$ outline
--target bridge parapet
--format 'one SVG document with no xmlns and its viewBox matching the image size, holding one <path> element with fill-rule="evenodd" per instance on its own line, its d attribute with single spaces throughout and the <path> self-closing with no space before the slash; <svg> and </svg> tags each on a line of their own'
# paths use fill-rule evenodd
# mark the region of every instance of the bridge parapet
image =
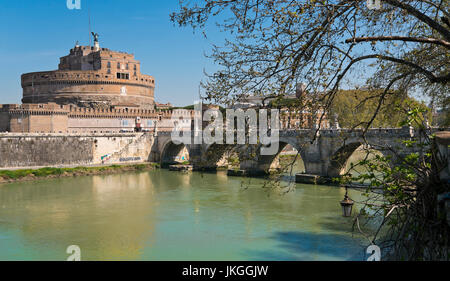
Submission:
<svg viewBox="0 0 450 281">
<path fill-rule="evenodd" d="M 402 128 L 376 128 L 367 130 L 364 135 L 364 129 L 332 129 L 320 130 L 314 142 L 312 142 L 317 131 L 312 129 L 288 130 L 280 130 L 278 143 L 279 147 L 278 154 L 288 143 L 298 150 L 305 165 L 306 173 L 326 177 L 335 177 L 340 175 L 345 167 L 348 159 L 359 147 L 366 144 L 370 147 L 378 150 L 383 154 L 387 156 L 399 155 L 403 156 L 412 152 L 414 148 L 405 147 L 403 141 L 412 139 L 417 132 L 407 126 Z M 260 151 L 261 145 L 249 145 L 223 144 L 223 146 L 234 146 L 236 150 L 240 151 L 239 155 L 241 162 L 241 169 L 249 172 L 245 174 L 256 174 L 261 172 L 265 172 L 272 167 L 277 155 L 259 155 Z M 195 161 L 215 160 L 206 154 L 212 146 L 207 144 L 188 144 L 186 147 L 192 155 L 191 159 L 191 163 L 195 165 Z M 172 142 L 171 136 L 171 132 L 158 132 L 158 137 L 160 145 L 157 151 L 159 155 L 163 154 L 165 148 L 168 143 Z M 219 154 L 220 149 L 212 149 Z M 220 144 L 213 144 L 217 148 Z"/>
</svg>

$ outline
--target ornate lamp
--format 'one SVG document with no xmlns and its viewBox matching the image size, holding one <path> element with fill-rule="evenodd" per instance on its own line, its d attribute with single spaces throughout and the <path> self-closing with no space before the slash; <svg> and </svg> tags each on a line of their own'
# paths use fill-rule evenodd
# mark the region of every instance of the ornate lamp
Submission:
<svg viewBox="0 0 450 281">
<path fill-rule="evenodd" d="M 340 202 L 341 206 L 342 206 L 343 214 L 344 217 L 351 217 L 353 205 L 354 205 L 354 201 L 349 198 L 348 195 L 348 189 L 346 186 L 346 193 L 343 201 Z"/>
</svg>

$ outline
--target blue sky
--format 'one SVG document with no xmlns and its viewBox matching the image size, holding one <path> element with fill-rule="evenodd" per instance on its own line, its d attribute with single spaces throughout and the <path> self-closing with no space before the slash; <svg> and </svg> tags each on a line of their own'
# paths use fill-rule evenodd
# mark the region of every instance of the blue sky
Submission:
<svg viewBox="0 0 450 281">
<path fill-rule="evenodd" d="M 204 71 L 211 72 L 217 69 L 211 60 L 204 57 L 213 43 L 220 44 L 224 39 L 224 33 L 218 32 L 213 23 L 207 27 L 208 40 L 200 32 L 194 33 L 191 27 L 178 27 L 171 22 L 169 15 L 178 9 L 178 0 L 81 0 L 81 10 L 68 10 L 66 0 L 0 0 L 0 60 L 3 66 L 0 70 L 0 104 L 11 103 L 20 103 L 22 95 L 20 75 L 28 72 L 54 70 L 58 67 L 59 57 L 67 55 L 76 42 L 85 45 L 89 45 L 89 34 L 88 13 L 90 9 L 92 31 L 99 33 L 101 46 L 114 50 L 134 53 L 136 58 L 141 61 L 142 73 L 154 76 L 156 81 L 155 98 L 157 102 L 170 102 L 176 106 L 192 104 L 198 98 L 198 85 L 204 77 Z M 357 83 L 362 82 L 355 76 L 351 75 L 351 80 Z"/>
<path fill-rule="evenodd" d="M 194 33 L 191 27 L 182 28 L 175 26 L 170 20 L 169 14 L 178 8 L 178 0 L 81 0 L 81 10 L 68 10 L 65 0 L 0 0 L 0 60 L 4 66 L 0 68 L 0 103 L 20 103 L 22 92 L 19 76 L 23 73 L 58 69 L 59 57 L 66 55 L 77 40 L 84 45 L 89 45 L 88 9 L 90 10 L 92 30 L 100 34 L 100 46 L 114 50 L 134 53 L 136 58 L 141 61 L 142 73 L 154 76 L 156 81 L 155 97 L 158 102 L 170 102 L 176 105 L 188 105 L 198 98 L 198 84 L 204 77 L 203 70 L 210 72 L 216 68 L 203 54 L 209 50 L 213 41 L 221 40 L 220 34 L 213 30 L 208 30 L 208 40 L 199 33 Z"/>
</svg>

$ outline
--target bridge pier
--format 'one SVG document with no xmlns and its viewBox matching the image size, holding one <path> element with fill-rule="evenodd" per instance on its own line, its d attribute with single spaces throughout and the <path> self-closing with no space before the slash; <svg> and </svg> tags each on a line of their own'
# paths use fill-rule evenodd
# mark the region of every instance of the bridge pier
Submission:
<svg viewBox="0 0 450 281">
<path fill-rule="evenodd" d="M 308 174 L 304 173 L 306 174 L 296 174 L 295 178 L 295 182 L 297 183 L 308 184 L 313 184 L 315 185 L 320 184 L 327 184 L 332 182 L 332 179 L 328 177 L 320 176 L 318 175 Z"/>
</svg>

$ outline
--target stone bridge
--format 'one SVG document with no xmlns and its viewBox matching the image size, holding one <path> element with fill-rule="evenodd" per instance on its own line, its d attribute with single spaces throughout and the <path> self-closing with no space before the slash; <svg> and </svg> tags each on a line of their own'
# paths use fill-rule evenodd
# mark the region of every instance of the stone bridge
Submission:
<svg viewBox="0 0 450 281">
<path fill-rule="evenodd" d="M 161 163 L 163 167 L 182 162 L 188 161 L 196 170 L 215 170 L 219 167 L 228 167 L 228 163 L 224 156 L 231 151 L 235 154 L 234 158 L 239 158 L 239 163 L 232 163 L 239 166 L 237 174 L 252 175 L 264 174 L 278 166 L 278 156 L 288 143 L 297 150 L 303 161 L 306 174 L 328 178 L 339 176 L 344 172 L 348 160 L 352 153 L 362 145 L 368 145 L 386 156 L 392 156 L 394 160 L 398 156 L 403 156 L 412 152 L 412 148 L 408 148 L 401 142 L 414 138 L 415 131 L 407 127 L 394 129 L 371 129 L 364 136 L 361 130 L 336 129 L 332 130 L 320 130 L 316 136 L 316 130 L 288 130 L 280 131 L 280 136 L 273 144 L 279 148 L 271 155 L 261 155 L 261 145 L 195 144 L 177 144 L 172 141 L 171 132 L 85 135 L 81 134 L 0 134 L 0 169 L 27 167 L 54 166 L 94 165 L 149 161 Z M 185 154 L 185 159 L 179 156 Z"/>
<path fill-rule="evenodd" d="M 160 162 L 164 167 L 176 162 L 176 158 L 183 150 L 189 152 L 189 160 L 195 169 L 213 170 L 219 166 L 225 153 L 231 148 L 236 151 L 240 161 L 240 169 L 249 175 L 266 173 L 277 165 L 276 160 L 279 153 L 289 144 L 298 151 L 304 163 L 306 174 L 328 177 L 335 177 L 341 175 L 344 171 L 347 161 L 354 151 L 362 145 L 368 145 L 372 148 L 377 150 L 386 156 L 396 157 L 405 155 L 414 152 L 404 146 L 402 142 L 414 138 L 414 129 L 406 128 L 389 128 L 371 129 L 363 136 L 362 130 L 337 129 L 329 130 L 319 130 L 315 139 L 316 130 L 286 130 L 280 131 L 277 153 L 272 155 L 261 155 L 261 145 L 239 145 L 217 144 L 208 145 L 204 144 L 175 144 L 172 140 L 170 132 L 157 132 L 150 157 L 151 161 Z"/>
</svg>

